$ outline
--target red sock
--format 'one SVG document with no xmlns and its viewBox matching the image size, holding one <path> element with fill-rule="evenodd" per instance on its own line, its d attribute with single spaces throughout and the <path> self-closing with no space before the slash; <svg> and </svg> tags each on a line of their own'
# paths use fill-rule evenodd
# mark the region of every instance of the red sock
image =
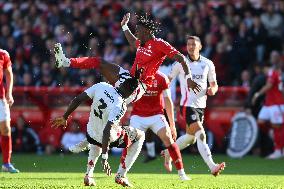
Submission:
<svg viewBox="0 0 284 189">
<path fill-rule="evenodd" d="M 12 150 L 12 143 L 11 136 L 3 136 L 2 134 L 1 139 L 2 154 L 3 164 L 10 163 L 11 156 Z"/>
<path fill-rule="evenodd" d="M 124 148 L 122 152 L 122 153 L 120 161 L 121 165 L 122 163 L 122 168 L 126 169 L 125 163 L 125 159 L 127 154 L 127 148 Z"/>
<path fill-rule="evenodd" d="M 94 69 L 99 68 L 99 67 L 101 63 L 101 58 L 99 57 L 81 57 L 79 58 L 70 58 L 70 63 L 71 61 L 70 67 L 74 68 L 83 69 Z"/>
<path fill-rule="evenodd" d="M 181 154 L 177 144 L 175 143 L 174 143 L 167 148 L 170 155 L 172 159 L 177 170 L 183 169 L 183 164 Z"/>
<path fill-rule="evenodd" d="M 281 128 L 274 128 L 274 149 L 277 150 L 281 150 L 282 148 L 282 141 L 280 140 L 284 140 L 281 138 L 282 133 L 280 132 L 282 132 L 281 129 L 283 128 L 279 127 Z"/>
<path fill-rule="evenodd" d="M 284 125 L 282 125 L 280 129 L 281 131 L 280 130 L 281 135 L 280 133 L 281 137 L 280 136 L 281 139 L 281 149 L 283 149 L 284 147 Z"/>
</svg>

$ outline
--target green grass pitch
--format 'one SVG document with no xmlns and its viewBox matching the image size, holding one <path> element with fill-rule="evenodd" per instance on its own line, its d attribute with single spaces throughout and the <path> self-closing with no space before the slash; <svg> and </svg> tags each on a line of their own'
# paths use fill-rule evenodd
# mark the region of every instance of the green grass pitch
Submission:
<svg viewBox="0 0 284 189">
<path fill-rule="evenodd" d="M 231 159 L 223 155 L 218 155 L 214 157 L 217 162 L 223 160 L 227 162 L 227 167 L 223 173 L 217 177 L 210 175 L 206 166 L 199 155 L 183 155 L 186 173 L 193 179 L 191 181 L 181 182 L 178 178 L 176 170 L 170 174 L 165 171 L 163 167 L 163 159 L 159 158 L 151 163 L 145 164 L 142 163 L 142 153 L 127 176 L 135 188 L 140 189 L 218 189 L 226 188 L 237 189 L 243 188 L 250 189 L 264 189 L 273 188 L 284 189 L 284 158 L 277 160 L 266 160 L 261 158 L 249 156 L 242 159 Z M 114 183 L 114 174 L 108 178 L 102 171 L 99 159 L 98 165 L 95 171 L 96 186 L 89 187 L 83 186 L 83 180 L 87 158 L 86 154 L 74 155 L 54 155 L 50 156 L 22 155 L 13 154 L 13 161 L 16 167 L 22 171 L 18 174 L 0 173 L 0 188 L 9 188 L 14 189 L 19 188 L 25 188 L 29 189 L 36 188 L 90 188 L 107 189 L 124 188 Z M 111 157 L 110 162 L 113 172 L 116 172 L 119 161 L 119 157 Z"/>
</svg>

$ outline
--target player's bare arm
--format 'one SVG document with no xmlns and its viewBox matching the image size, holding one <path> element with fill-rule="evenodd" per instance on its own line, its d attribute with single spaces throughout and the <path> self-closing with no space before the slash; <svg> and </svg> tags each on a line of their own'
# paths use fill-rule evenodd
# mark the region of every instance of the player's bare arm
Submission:
<svg viewBox="0 0 284 189">
<path fill-rule="evenodd" d="M 270 81 L 267 81 L 265 85 L 266 86 L 264 86 L 259 90 L 261 91 L 256 92 L 253 97 L 252 100 L 252 105 L 254 105 L 259 96 L 262 96 L 263 95 L 274 86 L 273 85 Z"/>
<path fill-rule="evenodd" d="M 207 90 L 207 94 L 210 96 L 214 96 L 217 92 L 218 90 L 218 86 L 217 82 L 209 82 L 209 86 Z"/>
<path fill-rule="evenodd" d="M 169 124 L 171 131 L 172 136 L 174 141 L 176 141 L 177 135 L 175 124 L 174 117 L 173 103 L 170 96 L 166 96 L 164 97 L 165 107 L 169 120 Z"/>
<path fill-rule="evenodd" d="M 84 92 L 74 98 L 69 105 L 66 111 L 63 116 L 56 118 L 51 121 L 52 127 L 54 127 L 56 128 L 61 126 L 62 127 L 65 129 L 67 125 L 67 122 L 68 118 L 73 111 L 82 103 L 88 100 L 91 100 L 89 96 L 88 96 L 86 92 Z"/>
<path fill-rule="evenodd" d="M 9 105 L 9 106 L 13 106 L 12 105 L 14 102 L 13 95 L 12 97 L 13 81 L 13 75 L 12 68 L 10 65 L 9 68 L 8 66 L 6 70 L 5 68 L 6 85 L 6 90 L 7 90 L 6 94 L 6 98 L 7 102 Z"/>
<path fill-rule="evenodd" d="M 129 29 L 127 25 L 129 21 L 130 17 L 130 13 L 126 13 L 128 14 L 125 14 L 121 22 L 122 29 L 128 42 L 129 42 L 130 46 L 136 49 L 135 43 L 137 39 L 132 33 Z"/>
<path fill-rule="evenodd" d="M 109 177 L 111 174 L 111 168 L 107 160 L 108 160 L 108 155 L 109 145 L 110 131 L 112 127 L 115 124 L 109 121 L 108 122 L 105 128 L 104 127 L 102 142 L 102 163 L 103 169 Z"/>
<path fill-rule="evenodd" d="M 197 93 L 201 91 L 201 86 L 195 82 L 191 79 L 192 77 L 190 70 L 186 64 L 186 60 L 184 56 L 180 53 L 177 54 L 172 58 L 178 62 L 180 62 L 183 68 L 185 75 L 185 76 L 187 79 L 187 81 L 188 87 L 192 89 L 194 93 Z"/>
</svg>

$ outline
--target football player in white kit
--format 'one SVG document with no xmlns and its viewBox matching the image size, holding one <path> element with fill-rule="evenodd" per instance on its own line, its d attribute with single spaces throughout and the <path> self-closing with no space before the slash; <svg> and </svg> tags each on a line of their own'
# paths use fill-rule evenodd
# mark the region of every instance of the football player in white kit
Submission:
<svg viewBox="0 0 284 189">
<path fill-rule="evenodd" d="M 212 61 L 200 55 L 200 51 L 202 47 L 201 42 L 199 37 L 195 36 L 187 36 L 187 50 L 188 54 L 187 59 L 187 64 L 190 69 L 192 73 L 192 78 L 195 82 L 201 86 L 201 91 L 196 94 L 192 91 L 187 89 L 187 85 L 184 79 L 184 73 L 180 64 L 177 62 L 173 65 L 172 70 L 169 76 L 170 80 L 178 76 L 180 81 L 181 95 L 181 102 L 180 100 L 181 111 L 187 123 L 186 134 L 178 138 L 176 142 L 181 150 L 185 148 L 191 144 L 193 144 L 197 141 L 198 150 L 203 159 L 208 166 L 212 174 L 216 176 L 223 170 L 225 166 L 225 162 L 218 164 L 214 163 L 212 157 L 211 152 L 206 142 L 206 135 L 203 126 L 204 110 L 206 106 L 207 95 L 212 96 L 216 94 L 218 87 L 216 78 L 215 67 Z M 167 151 L 165 151 L 166 160 L 171 161 Z M 207 80 L 209 83 L 209 88 L 207 85 Z"/>
<path fill-rule="evenodd" d="M 138 85 L 138 77 L 126 79 L 119 87 L 115 88 L 109 84 L 104 82 L 98 83 L 87 89 L 82 93 L 73 99 L 63 116 L 53 119 L 52 122 L 53 127 L 63 126 L 65 128 L 67 125 L 67 120 L 72 112 L 83 102 L 92 99 L 93 101 L 91 108 L 89 120 L 87 126 L 87 141 L 91 144 L 88 158 L 87 171 L 84 180 L 85 185 L 95 185 L 95 182 L 93 178 L 93 174 L 94 168 L 99 156 L 102 154 L 102 165 L 108 176 L 111 174 L 111 169 L 108 163 L 108 151 L 109 147 L 114 147 L 127 148 L 126 152 L 127 152 L 123 165 L 120 164 L 119 169 L 115 178 L 115 182 L 124 186 L 129 186 L 131 185 L 127 179 L 126 174 L 134 163 L 140 152 L 145 138 L 144 132 L 134 128 L 126 126 L 120 126 L 118 125 L 121 118 L 124 114 L 126 110 L 126 106 L 125 99 L 131 95 Z"/>
</svg>

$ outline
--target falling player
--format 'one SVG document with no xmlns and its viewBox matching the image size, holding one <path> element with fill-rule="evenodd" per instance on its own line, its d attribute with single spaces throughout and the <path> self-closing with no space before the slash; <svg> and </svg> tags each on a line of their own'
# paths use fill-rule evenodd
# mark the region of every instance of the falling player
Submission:
<svg viewBox="0 0 284 189">
<path fill-rule="evenodd" d="M 127 153 L 123 165 L 119 167 L 119 169 L 115 178 L 115 182 L 124 186 L 131 186 L 126 176 L 127 173 L 138 156 L 141 150 L 145 137 L 143 132 L 132 127 L 122 127 L 118 125 L 119 121 L 126 111 L 126 106 L 125 99 L 129 97 L 138 85 L 139 74 L 135 74 L 135 77 L 127 79 L 119 87 L 115 88 L 104 82 L 96 84 L 89 88 L 73 99 L 63 116 L 52 120 L 52 124 L 55 128 L 60 126 L 67 127 L 67 121 L 71 113 L 83 102 L 92 99 L 93 101 L 90 114 L 89 121 L 87 125 L 87 139 L 90 144 L 90 148 L 87 167 L 87 172 L 84 181 L 85 185 L 95 185 L 95 182 L 93 178 L 93 170 L 98 158 L 102 154 L 102 165 L 108 176 L 111 174 L 111 169 L 108 163 L 108 147 L 117 147 L 124 148 Z"/>
</svg>

